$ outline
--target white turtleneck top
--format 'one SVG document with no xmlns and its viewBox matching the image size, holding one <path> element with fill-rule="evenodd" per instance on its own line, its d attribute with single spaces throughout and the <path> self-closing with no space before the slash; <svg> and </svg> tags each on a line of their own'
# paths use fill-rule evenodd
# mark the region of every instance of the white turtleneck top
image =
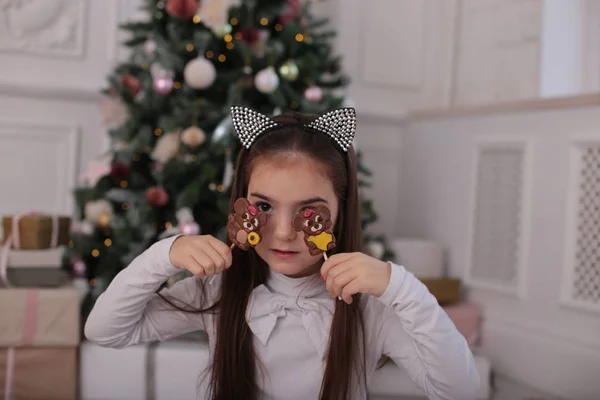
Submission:
<svg viewBox="0 0 600 400">
<path fill-rule="evenodd" d="M 480 383 L 472 354 L 466 342 L 435 298 L 419 280 L 401 266 L 393 264 L 390 282 L 382 297 L 369 296 L 365 299 L 364 318 L 366 349 L 367 385 L 380 359 L 385 355 L 406 370 L 411 379 L 432 399 L 447 399 L 464 400 L 475 399 Z M 318 399 L 325 364 L 323 358 L 325 353 L 336 300 L 330 296 L 323 281 L 317 276 L 293 279 L 271 270 L 269 281 L 253 290 L 247 309 L 246 319 L 254 335 L 254 348 L 267 374 L 259 376 L 260 398 L 281 400 Z M 216 319 L 214 315 L 190 313 L 174 310 L 155 294 L 159 286 L 180 271 L 170 263 L 169 250 L 176 237 L 170 237 L 154 244 L 117 275 L 106 290 L 98 299 L 85 325 L 85 336 L 91 341 L 101 346 L 119 348 L 141 343 L 172 338 L 194 331 L 203 330 L 207 332 L 212 355 L 216 332 Z M 213 304 L 218 297 L 220 279 L 206 280 L 206 304 L 199 292 L 197 278 L 191 277 L 181 280 L 162 292 L 167 296 L 198 308 Z M 198 398 L 204 398 L 205 382 L 200 385 Z M 365 399 L 364 389 L 354 395 L 354 399 Z"/>
</svg>

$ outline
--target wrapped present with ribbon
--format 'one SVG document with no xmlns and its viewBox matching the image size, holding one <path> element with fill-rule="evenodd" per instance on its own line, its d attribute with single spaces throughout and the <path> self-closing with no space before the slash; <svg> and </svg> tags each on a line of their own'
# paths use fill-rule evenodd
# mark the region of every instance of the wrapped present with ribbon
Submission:
<svg viewBox="0 0 600 400">
<path fill-rule="evenodd" d="M 49 215 L 36 212 L 29 212 L 3 217 L 3 244 L 11 248 L 28 250 L 35 249 L 46 249 L 68 244 L 70 230 L 71 218 L 67 216 Z"/>
<path fill-rule="evenodd" d="M 66 272 L 62 270 L 62 259 L 64 252 L 64 245 L 60 247 L 40 250 L 25 250 L 11 249 L 7 247 L 0 248 L 0 288 L 7 287 L 26 287 L 30 288 L 49 287 L 58 287 L 63 285 L 68 282 L 68 276 Z"/>
<path fill-rule="evenodd" d="M 14 348 L 0 348 L 0 390 L 3 390 L 1 398 L 8 400 L 56 399 L 67 400 L 74 400 L 78 398 L 78 347 L 38 348 Z"/>
<path fill-rule="evenodd" d="M 196 399 L 198 383 L 202 394 L 207 381 L 199 382 L 198 379 L 209 365 L 209 345 L 207 335 L 203 332 L 195 332 L 191 334 L 161 342 L 141 344 L 120 349 L 102 347 L 84 340 L 80 348 L 80 398 L 85 399 L 120 400 L 129 399 L 164 400 L 175 399 Z"/>
<path fill-rule="evenodd" d="M 55 286 L 62 284 L 66 275 L 60 270 L 63 247 L 69 241 L 70 217 L 45 216 L 35 212 L 31 212 L 3 218 L 4 241 L 0 250 L 0 287 L 32 287 Z"/>
<path fill-rule="evenodd" d="M 80 342 L 80 295 L 76 288 L 70 285 L 57 288 L 37 288 L 33 289 L 17 288 L 8 288 L 0 289 L 0 347 L 67 347 L 78 346 Z"/>
</svg>

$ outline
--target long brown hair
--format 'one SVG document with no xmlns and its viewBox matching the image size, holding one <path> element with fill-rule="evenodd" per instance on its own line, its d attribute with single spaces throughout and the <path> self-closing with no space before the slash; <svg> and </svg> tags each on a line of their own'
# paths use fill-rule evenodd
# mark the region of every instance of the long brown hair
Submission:
<svg viewBox="0 0 600 400">
<path fill-rule="evenodd" d="M 331 180 L 339 202 L 339 214 L 334 231 L 336 238 L 336 246 L 332 253 L 344 253 L 360 251 L 362 246 L 362 236 L 355 155 L 352 148 L 343 154 L 326 135 L 307 131 L 301 127 L 314 120 L 317 116 L 294 113 L 284 113 L 272 119 L 285 126 L 261 135 L 249 150 L 242 149 L 238 157 L 231 197 L 231 208 L 236 199 L 247 196 L 249 179 L 255 164 L 283 154 L 300 154 L 308 157 L 322 167 L 327 177 Z M 269 276 L 269 267 L 254 250 L 244 251 L 234 248 L 232 267 L 222 274 L 220 299 L 214 305 L 202 311 L 217 310 L 217 318 L 215 351 L 211 368 L 210 387 L 210 398 L 217 400 L 243 399 L 254 400 L 258 399 L 257 359 L 253 345 L 253 335 L 245 319 L 245 314 L 249 298 L 254 288 L 266 282 Z M 345 400 L 351 398 L 357 391 L 366 390 L 365 343 L 361 296 L 357 294 L 350 305 L 342 301 L 336 301 L 330 334 L 329 345 L 320 396 L 321 400 Z"/>
</svg>

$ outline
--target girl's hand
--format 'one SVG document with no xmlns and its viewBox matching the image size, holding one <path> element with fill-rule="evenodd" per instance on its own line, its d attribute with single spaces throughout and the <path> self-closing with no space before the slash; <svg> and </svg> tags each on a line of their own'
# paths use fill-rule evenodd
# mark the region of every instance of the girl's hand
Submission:
<svg viewBox="0 0 600 400">
<path fill-rule="evenodd" d="M 230 248 L 223 242 L 210 235 L 203 235 L 199 236 L 179 236 L 172 244 L 169 254 L 170 262 L 177 268 L 190 271 L 195 277 L 210 276 L 215 275 L 230 267 L 232 262 L 232 253 Z"/>
<path fill-rule="evenodd" d="M 356 253 L 343 253 L 332 255 L 323 264 L 321 268 L 321 274 L 326 283 L 327 288 L 331 295 L 337 297 L 341 296 L 346 303 L 350 304 L 352 301 L 352 295 L 358 293 L 370 294 L 379 297 L 384 293 L 389 284 L 391 273 L 391 266 L 390 264 L 366 255 L 357 251 Z"/>
</svg>

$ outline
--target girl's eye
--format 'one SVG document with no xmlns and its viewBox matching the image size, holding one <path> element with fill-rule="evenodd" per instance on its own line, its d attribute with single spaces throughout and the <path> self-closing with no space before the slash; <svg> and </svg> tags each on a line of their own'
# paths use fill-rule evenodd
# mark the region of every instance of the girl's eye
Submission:
<svg viewBox="0 0 600 400">
<path fill-rule="evenodd" d="M 250 217 L 249 212 L 248 214 L 247 212 L 243 214 L 242 217 L 244 220 L 248 220 Z"/>
<path fill-rule="evenodd" d="M 272 210 L 272 208 L 269 203 L 261 202 L 256 205 L 260 212 L 268 212 Z"/>
<path fill-rule="evenodd" d="M 320 215 L 316 215 L 315 219 L 315 223 L 316 221 L 317 223 L 322 221 L 322 219 Z"/>
<path fill-rule="evenodd" d="M 253 225 L 256 227 L 258 227 L 259 224 L 259 220 L 256 218 L 255 217 L 252 221 Z"/>
<path fill-rule="evenodd" d="M 304 226 L 307 227 L 308 227 L 312 225 L 312 220 L 307 219 L 306 221 L 305 219 Z"/>
<path fill-rule="evenodd" d="M 247 229 L 253 229 L 253 224 L 248 221 L 244 221 L 243 223 L 243 227 Z"/>
</svg>

